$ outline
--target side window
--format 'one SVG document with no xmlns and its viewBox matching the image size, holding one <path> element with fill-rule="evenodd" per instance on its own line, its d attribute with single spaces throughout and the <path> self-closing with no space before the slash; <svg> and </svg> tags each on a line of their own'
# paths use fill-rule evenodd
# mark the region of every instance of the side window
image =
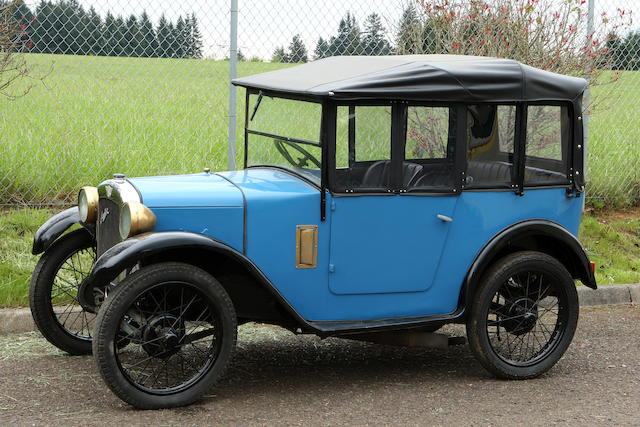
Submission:
<svg viewBox="0 0 640 427">
<path fill-rule="evenodd" d="M 527 112 L 525 178 L 525 185 L 563 184 L 568 182 L 567 175 L 567 163 L 570 132 L 568 108 L 562 106 L 540 105 L 529 105 Z"/>
<path fill-rule="evenodd" d="M 467 106 L 467 171 L 466 188 L 499 187 L 506 187 L 511 185 L 513 172 L 515 127 L 516 121 L 516 107 L 512 105 L 484 105 L 480 104 Z"/>
<path fill-rule="evenodd" d="M 407 127 L 405 151 L 405 161 L 403 165 L 403 185 L 410 190 L 449 189 L 453 188 L 454 180 L 455 116 L 455 110 L 448 107 L 416 106 L 407 106 Z"/>
<path fill-rule="evenodd" d="M 336 190 L 349 192 L 354 190 L 369 191 L 387 190 L 390 184 L 391 174 L 391 106 L 338 106 L 337 111 L 336 136 Z"/>
</svg>

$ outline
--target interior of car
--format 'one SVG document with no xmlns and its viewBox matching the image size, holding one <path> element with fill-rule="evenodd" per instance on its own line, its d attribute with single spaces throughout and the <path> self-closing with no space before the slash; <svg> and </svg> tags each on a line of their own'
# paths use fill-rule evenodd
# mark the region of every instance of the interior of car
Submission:
<svg viewBox="0 0 640 427">
<path fill-rule="evenodd" d="M 464 186 L 469 189 L 478 188 L 510 188 L 513 176 L 515 121 L 515 106 L 486 105 L 468 105 L 467 144 L 467 166 Z M 446 140 L 445 155 L 441 158 L 408 159 L 402 162 L 402 188 L 409 190 L 454 189 L 455 123 L 450 123 Z M 347 189 L 347 192 L 357 190 L 363 191 L 388 190 L 391 184 L 391 160 L 386 159 L 380 160 L 356 161 L 352 156 L 349 167 L 336 169 L 336 187 Z M 568 182 L 565 170 L 565 162 L 561 159 L 550 159 L 527 155 L 525 166 L 525 184 L 536 185 L 564 184 Z M 569 136 L 562 134 L 562 140 Z M 358 142 L 352 150 L 357 150 Z"/>
</svg>

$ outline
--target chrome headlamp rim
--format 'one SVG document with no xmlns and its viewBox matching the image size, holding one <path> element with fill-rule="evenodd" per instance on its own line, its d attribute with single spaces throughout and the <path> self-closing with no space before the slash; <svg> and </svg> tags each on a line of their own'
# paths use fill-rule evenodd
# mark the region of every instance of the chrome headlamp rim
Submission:
<svg viewBox="0 0 640 427">
<path fill-rule="evenodd" d="M 83 222 L 89 224 L 95 222 L 97 217 L 99 196 L 98 195 L 98 188 L 90 186 L 86 186 L 81 188 L 78 194 L 78 208 L 80 219 Z"/>
</svg>

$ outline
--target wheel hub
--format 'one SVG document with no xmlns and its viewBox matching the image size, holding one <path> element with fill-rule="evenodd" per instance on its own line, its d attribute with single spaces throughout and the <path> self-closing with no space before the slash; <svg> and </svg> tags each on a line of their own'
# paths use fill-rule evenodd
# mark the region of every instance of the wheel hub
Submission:
<svg viewBox="0 0 640 427">
<path fill-rule="evenodd" d="M 533 300 L 525 297 L 517 300 L 510 306 L 505 317 L 509 320 L 502 322 L 503 325 L 508 332 L 517 335 L 522 335 L 532 330 L 536 324 L 538 319 L 538 311 L 537 306 Z"/>
<path fill-rule="evenodd" d="M 147 324 L 143 333 L 143 339 L 144 343 L 142 347 L 150 356 L 165 359 L 171 356 L 179 351 L 181 347 L 180 343 L 185 334 L 184 327 L 175 316 L 168 314 L 164 314 L 153 317 Z"/>
</svg>

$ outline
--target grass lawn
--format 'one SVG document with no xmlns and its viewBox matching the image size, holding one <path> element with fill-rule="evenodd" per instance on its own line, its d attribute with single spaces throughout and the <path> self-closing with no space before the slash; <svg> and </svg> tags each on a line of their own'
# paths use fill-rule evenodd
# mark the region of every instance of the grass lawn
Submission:
<svg viewBox="0 0 640 427">
<path fill-rule="evenodd" d="M 81 185 L 94 185 L 116 172 L 121 172 L 131 176 L 193 172 L 209 166 L 212 170 L 225 169 L 227 156 L 228 62 L 207 60 L 100 57 L 29 54 L 27 58 L 36 75 L 48 74 L 43 83 L 26 81 L 34 85 L 29 95 L 14 100 L 0 99 L 0 205 L 34 201 L 71 200 Z M 634 202 L 640 197 L 640 145 L 636 142 L 640 131 L 640 72 L 625 72 L 616 83 L 597 86 L 593 91 L 593 98 L 600 108 L 590 121 L 590 177 L 589 195 L 602 198 L 604 204 Z M 282 68 L 284 64 L 241 62 L 238 71 L 241 76 Z M 242 124 L 244 91 L 239 89 L 238 123 Z M 238 130 L 239 160 L 241 155 L 242 133 Z M 610 80 L 612 73 L 604 73 L 602 81 Z M 300 121 L 289 120 L 290 124 L 305 126 Z"/>
<path fill-rule="evenodd" d="M 624 283 L 640 283 L 640 207 L 635 209 L 612 211 L 602 211 L 584 216 L 580 233 L 580 239 L 597 265 L 596 276 L 599 284 Z M 53 212 L 45 209 L 23 209 L 0 212 L 0 307 L 28 305 L 28 285 L 32 271 L 38 258 L 31 255 L 31 246 L 33 234 L 41 224 L 49 218 Z"/>
</svg>

